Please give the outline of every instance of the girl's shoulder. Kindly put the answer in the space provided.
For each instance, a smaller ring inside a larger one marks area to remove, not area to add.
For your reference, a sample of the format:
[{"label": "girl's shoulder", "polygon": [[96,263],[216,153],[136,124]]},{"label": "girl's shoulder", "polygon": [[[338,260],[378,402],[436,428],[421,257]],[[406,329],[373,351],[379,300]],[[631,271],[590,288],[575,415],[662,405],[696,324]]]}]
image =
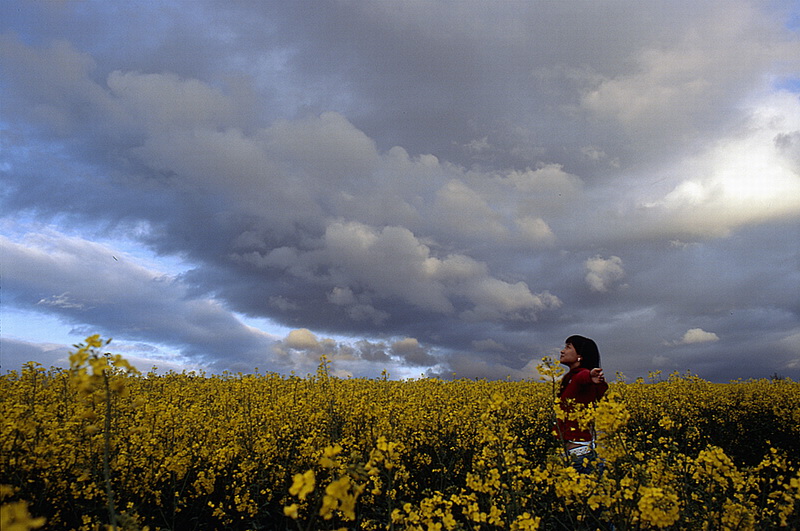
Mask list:
[{"label": "girl's shoulder", "polygon": [[571,380],[577,383],[586,383],[591,380],[591,370],[587,368],[582,367],[578,367],[578,368],[571,370]]}]

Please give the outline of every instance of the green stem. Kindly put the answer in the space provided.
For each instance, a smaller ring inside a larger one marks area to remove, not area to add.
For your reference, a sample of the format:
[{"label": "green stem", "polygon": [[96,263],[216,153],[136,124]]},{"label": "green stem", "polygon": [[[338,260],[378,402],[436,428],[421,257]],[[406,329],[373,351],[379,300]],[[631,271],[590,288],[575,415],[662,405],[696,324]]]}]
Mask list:
[{"label": "green stem", "polygon": [[110,454],[111,432],[111,396],[107,371],[105,369],[103,373],[106,403],[104,429],[104,452],[103,456],[104,476],[106,488],[109,518],[109,522],[113,530],[117,530],[117,522],[114,504],[113,492],[111,482],[110,460],[109,456]]}]

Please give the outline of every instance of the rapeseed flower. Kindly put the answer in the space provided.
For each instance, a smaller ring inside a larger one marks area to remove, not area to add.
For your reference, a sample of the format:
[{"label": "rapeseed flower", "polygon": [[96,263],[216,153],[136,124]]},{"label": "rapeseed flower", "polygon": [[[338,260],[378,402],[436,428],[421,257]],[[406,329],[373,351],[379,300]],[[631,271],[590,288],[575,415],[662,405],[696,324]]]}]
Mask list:
[{"label": "rapeseed flower", "polygon": [[309,470],[304,473],[299,473],[294,475],[292,486],[289,489],[290,494],[297,496],[300,500],[305,500],[308,495],[314,490],[316,482],[315,475],[313,470]]},{"label": "rapeseed flower", "polygon": [[0,481],[17,489],[5,503],[32,500],[27,513],[46,517],[48,527],[63,529],[95,528],[106,523],[104,466],[107,461],[115,499],[142,527],[175,528],[181,522],[205,522],[206,528],[241,530],[278,525],[330,531],[344,526],[350,529],[513,529],[568,528],[576,522],[608,529],[682,526],[689,528],[800,528],[800,484],[797,442],[800,438],[800,384],[791,381],[712,384],[690,375],[627,383],[620,377],[596,408],[577,413],[598,429],[598,458],[593,471],[579,474],[559,453],[551,428],[556,409],[552,394],[559,365],[545,367],[545,383],[534,381],[338,379],[330,375],[328,359],[319,375],[299,376],[189,373],[136,374],[120,356],[98,352],[109,343],[92,335],[71,357],[71,369],[46,369],[31,363],[0,377]]},{"label": "rapeseed flower", "polygon": [[640,490],[640,497],[637,504],[639,511],[639,519],[647,525],[660,528],[671,526],[677,521],[680,515],[680,508],[677,494],[658,487],[642,487]]}]

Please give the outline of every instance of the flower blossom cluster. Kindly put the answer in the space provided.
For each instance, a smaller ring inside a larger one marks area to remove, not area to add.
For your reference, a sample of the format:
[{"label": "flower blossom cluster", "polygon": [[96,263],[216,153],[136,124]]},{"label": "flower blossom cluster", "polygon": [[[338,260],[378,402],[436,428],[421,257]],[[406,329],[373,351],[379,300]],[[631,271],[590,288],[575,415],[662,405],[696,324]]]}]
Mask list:
[{"label": "flower blossom cluster", "polygon": [[552,361],[542,363],[544,381],[339,379],[329,375],[330,360],[322,360],[318,373],[304,377],[267,374],[138,373],[121,357],[101,352],[109,343],[92,335],[73,353],[71,369],[47,369],[32,363],[0,377],[0,519],[4,529],[177,529],[465,530],[606,529],[791,529],[800,527],[800,384],[787,380],[760,380],[716,385],[687,374],[627,383],[621,374],[597,406],[574,411],[580,422],[595,428],[599,445],[587,471],[578,472],[553,435],[553,423],[560,412],[554,399],[559,370]]}]

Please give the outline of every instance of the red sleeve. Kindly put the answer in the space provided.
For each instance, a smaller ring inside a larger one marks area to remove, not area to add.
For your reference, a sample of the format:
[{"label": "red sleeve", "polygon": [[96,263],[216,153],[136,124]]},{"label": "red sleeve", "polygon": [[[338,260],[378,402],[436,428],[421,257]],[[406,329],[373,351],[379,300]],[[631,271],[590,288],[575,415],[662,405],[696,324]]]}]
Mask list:
[{"label": "red sleeve", "polygon": [[608,383],[604,381],[598,384],[596,384],[597,388],[597,397],[598,399],[602,397],[608,389],[609,388]]},{"label": "red sleeve", "polygon": [[572,377],[572,381],[579,385],[586,385],[592,383],[591,374],[590,369],[582,369],[575,373]]},{"label": "red sleeve", "polygon": [[572,381],[581,386],[594,385],[595,395],[597,399],[601,398],[607,390],[609,386],[606,382],[603,382],[596,384],[592,381],[590,369],[581,369],[572,377]]}]

